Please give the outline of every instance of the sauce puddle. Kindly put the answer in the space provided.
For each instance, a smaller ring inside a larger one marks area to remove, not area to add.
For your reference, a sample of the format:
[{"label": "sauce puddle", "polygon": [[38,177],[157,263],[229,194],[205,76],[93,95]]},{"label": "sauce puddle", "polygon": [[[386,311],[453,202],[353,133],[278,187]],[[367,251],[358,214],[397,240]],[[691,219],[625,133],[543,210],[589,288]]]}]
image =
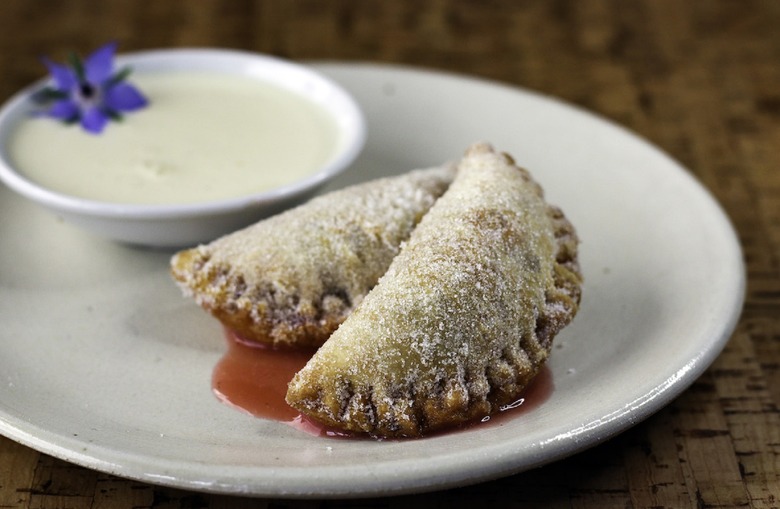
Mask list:
[{"label": "sauce puddle", "polygon": [[[245,340],[229,330],[225,333],[228,349],[213,370],[212,379],[212,389],[216,397],[225,404],[256,417],[278,421],[313,436],[337,438],[360,438],[364,437],[326,427],[307,418],[288,405],[285,400],[288,383],[314,353],[317,349],[278,349]],[[501,411],[470,423],[425,435],[434,436],[470,429],[476,426],[483,427],[501,426],[508,420],[536,408],[549,398],[554,388],[550,369],[545,366],[516,402],[502,407]]]},{"label": "sauce puddle", "polygon": [[212,375],[212,391],[220,401],[232,407],[256,417],[282,422],[310,435],[335,437],[348,435],[336,430],[332,430],[305,417],[286,403],[285,398],[288,383],[305,364],[317,349],[282,349],[269,347],[262,344],[245,340],[231,331],[226,330],[227,351],[214,368]]}]

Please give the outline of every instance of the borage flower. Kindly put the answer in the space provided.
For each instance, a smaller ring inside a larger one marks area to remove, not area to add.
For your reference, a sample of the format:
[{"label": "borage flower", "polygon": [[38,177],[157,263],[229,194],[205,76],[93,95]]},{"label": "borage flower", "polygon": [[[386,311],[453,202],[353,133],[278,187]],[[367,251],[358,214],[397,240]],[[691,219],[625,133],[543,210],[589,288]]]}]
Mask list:
[{"label": "borage flower", "polygon": [[102,132],[109,120],[121,120],[122,113],[137,110],[146,106],[149,102],[135,87],[125,81],[130,73],[130,68],[124,68],[115,73],[113,69],[113,59],[116,49],[116,43],[109,43],[99,48],[84,61],[74,54],[70,56],[69,66],[55,63],[44,57],[43,61],[51,75],[53,85],[45,88],[35,94],[34,99],[40,103],[52,104],[41,114],[70,123],[79,122],[83,129],[96,135]]}]

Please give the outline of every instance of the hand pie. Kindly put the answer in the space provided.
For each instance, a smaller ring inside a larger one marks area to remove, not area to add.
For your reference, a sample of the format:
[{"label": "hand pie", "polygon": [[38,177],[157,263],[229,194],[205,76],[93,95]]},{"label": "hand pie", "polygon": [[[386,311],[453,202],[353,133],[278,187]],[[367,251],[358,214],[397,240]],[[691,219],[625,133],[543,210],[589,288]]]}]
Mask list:
[{"label": "hand pie", "polygon": [[380,179],[333,192],[208,244],[177,253],[171,260],[172,274],[185,293],[194,297],[200,305],[243,338],[275,345],[316,346],[321,345],[377,282],[419,221],[452,181],[455,171],[453,164],[437,168],[414,171],[400,176]]},{"label": "hand pie", "polygon": [[287,403],[310,417],[332,427],[380,436],[417,436],[490,414],[504,404],[514,402],[547,359],[554,335],[572,320],[579,305],[581,278],[578,265],[576,232],[558,209],[544,203],[541,188],[507,156],[497,153],[487,144],[476,144],[468,150],[448,191],[431,207],[377,285],[288,385]]}]

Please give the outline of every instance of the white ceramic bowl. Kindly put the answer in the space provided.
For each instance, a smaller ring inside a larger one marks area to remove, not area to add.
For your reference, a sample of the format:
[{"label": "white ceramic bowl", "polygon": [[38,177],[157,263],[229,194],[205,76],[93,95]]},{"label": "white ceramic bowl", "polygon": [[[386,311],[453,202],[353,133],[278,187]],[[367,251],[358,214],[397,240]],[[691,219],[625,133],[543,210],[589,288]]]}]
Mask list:
[{"label": "white ceramic bowl", "polygon": [[305,66],[263,55],[229,50],[207,49],[175,49],[151,51],[121,55],[116,59],[117,67],[131,65],[134,73],[152,72],[203,71],[243,75],[279,86],[302,95],[320,105],[332,116],[339,132],[339,144],[333,156],[303,180],[265,192],[229,199],[191,204],[122,204],[83,199],[48,189],[27,178],[11,164],[7,149],[9,137],[17,124],[28,115],[34,106],[30,95],[46,82],[42,81],[21,91],[9,100],[0,111],[0,177],[10,188],[56,213],[67,221],[98,234],[121,242],[158,247],[180,247],[208,241],[301,202],[308,198],[321,186],[351,164],[363,148],[366,132],[364,117],[354,100],[341,87]]}]

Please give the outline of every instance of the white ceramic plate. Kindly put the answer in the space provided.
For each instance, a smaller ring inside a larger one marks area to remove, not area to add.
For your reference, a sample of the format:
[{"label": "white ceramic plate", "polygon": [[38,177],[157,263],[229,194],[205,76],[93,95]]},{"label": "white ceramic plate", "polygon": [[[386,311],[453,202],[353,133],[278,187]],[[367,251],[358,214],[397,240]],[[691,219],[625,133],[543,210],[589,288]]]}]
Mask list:
[{"label": "white ceramic plate", "polygon": [[574,323],[559,336],[550,363],[554,388],[545,402],[501,425],[410,441],[335,440],[312,437],[280,424],[249,417],[217,402],[210,392],[210,374],[224,348],[220,327],[175,289],[167,273],[168,253],[132,249],[90,236],[64,223],[3,188],[0,197],[0,433],[36,449],[94,469],[154,483],[207,491],[275,496],[352,496],[405,493],[467,484],[514,473],[570,455],[622,431],[664,406],[697,378],[716,357],[734,328],[743,300],[744,271],[737,239],[721,209],[688,172],[660,151],[622,129],[582,111],[526,91],[462,77],[382,66],[333,64],[316,66],[351,92],[365,110],[369,127],[368,147],[353,167],[329,187],[456,159],[472,141],[486,140],[511,153],[543,183],[549,200],[562,206],[579,231],[585,284],[582,308]]}]

